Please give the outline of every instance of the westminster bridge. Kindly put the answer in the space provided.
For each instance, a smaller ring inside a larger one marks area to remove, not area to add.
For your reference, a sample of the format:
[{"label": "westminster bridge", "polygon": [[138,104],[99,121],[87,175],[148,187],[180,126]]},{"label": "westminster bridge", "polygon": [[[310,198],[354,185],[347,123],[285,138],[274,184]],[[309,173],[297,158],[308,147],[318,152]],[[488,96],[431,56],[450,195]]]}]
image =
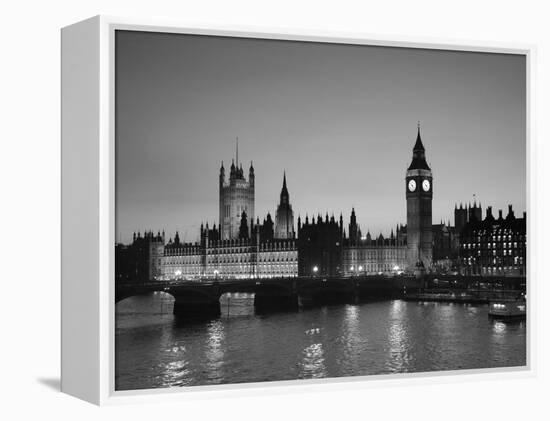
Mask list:
[{"label": "westminster bridge", "polygon": [[133,282],[117,283],[115,290],[115,302],[134,296],[157,292],[163,292],[174,296],[174,315],[187,317],[216,316],[220,315],[220,297],[227,293],[254,293],[254,305],[257,311],[292,309],[320,304],[343,303],[357,303],[361,301],[382,299],[405,298],[420,291],[440,291],[468,292],[469,296],[485,299],[504,294],[515,295],[526,292],[526,277],[490,277],[428,274],[423,276],[403,275],[390,276],[380,275],[345,277],[312,277],[228,279],[180,280],[152,280],[148,282]]}]

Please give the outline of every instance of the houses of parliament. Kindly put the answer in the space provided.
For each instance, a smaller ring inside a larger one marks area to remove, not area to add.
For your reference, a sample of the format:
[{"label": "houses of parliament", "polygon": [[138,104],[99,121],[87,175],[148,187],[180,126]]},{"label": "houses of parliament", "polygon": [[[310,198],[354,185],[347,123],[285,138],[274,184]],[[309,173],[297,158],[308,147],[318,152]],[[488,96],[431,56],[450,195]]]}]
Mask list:
[{"label": "houses of parliament", "polygon": [[297,218],[296,231],[286,174],[283,172],[281,192],[274,219],[269,212],[262,220],[255,214],[255,171],[251,161],[247,180],[238,155],[238,146],[227,177],[222,161],[219,174],[219,225],[200,224],[200,241],[192,243],[181,242],[178,232],[166,242],[165,232],[155,234],[151,231],[135,234],[131,245],[116,245],[116,276],[118,280],[256,278],[311,276],[352,276],[378,274],[397,274],[419,270],[444,272],[452,270],[472,274],[525,274],[525,212],[523,218],[516,218],[510,206],[508,217],[493,218],[489,207],[486,220],[482,220],[481,205],[455,208],[455,226],[449,223],[432,224],[432,208],[434,181],[432,171],[427,162],[419,127],[413,148],[411,162],[405,173],[406,225],[397,224],[388,236],[363,234],[353,208],[345,227],[343,215],[308,215]]}]

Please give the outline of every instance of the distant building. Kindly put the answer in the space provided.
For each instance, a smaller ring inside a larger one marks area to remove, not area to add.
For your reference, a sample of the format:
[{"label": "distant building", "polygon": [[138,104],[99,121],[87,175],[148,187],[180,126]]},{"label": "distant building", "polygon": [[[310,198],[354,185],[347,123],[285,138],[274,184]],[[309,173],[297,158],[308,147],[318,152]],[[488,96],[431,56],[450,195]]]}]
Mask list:
[{"label": "distant building", "polygon": [[442,221],[438,224],[432,224],[433,242],[433,257],[432,270],[439,273],[443,273],[456,272],[459,264],[458,258],[459,246],[459,236],[456,232],[455,226],[450,226],[450,220],[447,224]]},{"label": "distant building", "polygon": [[165,241],[164,233],[155,235],[151,232],[135,235],[131,245],[116,245],[116,281],[146,281],[154,279],[194,279],[259,278],[309,276],[346,276],[409,273],[421,267],[430,272],[444,273],[460,271],[465,274],[484,275],[525,275],[526,225],[525,218],[516,218],[510,206],[507,217],[495,219],[489,206],[486,218],[482,220],[481,203],[454,206],[454,228],[449,222],[432,224],[433,174],[426,160],[425,151],[418,128],[412,160],[406,172],[406,193],[407,225],[398,224],[386,238],[381,233],[375,238],[369,232],[363,237],[354,208],[352,208],[346,235],[342,214],[336,221],[334,216],[298,218],[297,231],[294,230],[294,218],[285,174],[274,221],[269,212],[262,222],[254,214],[254,169],[251,163],[248,182],[238,161],[238,143],[235,161],[231,165],[229,179],[225,180],[225,170],[222,162],[219,178],[219,226],[201,225],[199,243],[182,243],[177,232],[173,240]]},{"label": "distant building", "polygon": [[438,224],[432,224],[433,254],[433,270],[439,273],[458,272],[461,264],[459,258],[460,234],[463,229],[469,222],[478,221],[482,220],[482,213],[481,204],[474,200],[473,206],[470,202],[468,205],[459,204],[455,204],[454,215],[454,227],[449,221],[445,224],[443,220]]},{"label": "distant building", "polygon": [[467,224],[468,220],[468,210],[465,206],[464,208],[462,203],[460,203],[460,207],[458,207],[455,203],[454,218],[454,225],[456,233],[459,235],[463,227]]},{"label": "distant building", "polygon": [[[407,268],[408,262],[407,240],[406,227],[398,225],[395,232],[392,230],[389,237],[385,239],[381,232],[377,238],[372,238],[369,231],[365,237],[356,237],[351,235],[343,240],[342,269],[343,276],[370,275],[383,273],[387,273],[397,274],[403,272]],[[350,225],[353,231],[354,219],[351,220]]]},{"label": "distant building", "polygon": [[489,276],[493,275],[510,276],[526,276],[526,213],[524,212],[522,218],[516,218],[511,204],[508,209],[508,215],[504,218],[500,209],[498,219],[492,215],[492,207],[487,208],[486,217],[483,221],[479,213],[472,218],[463,228],[460,235],[460,256],[462,273],[468,275],[480,275]]},{"label": "distant building", "polygon": [[[201,243],[182,243],[178,241],[170,242],[166,245],[164,254],[161,259],[162,277],[169,279],[176,278],[194,280],[203,279],[292,277],[297,276],[298,261],[296,240],[292,239],[273,240],[272,229],[256,224],[252,226],[252,236],[248,238],[242,238],[230,240],[221,240],[217,228],[201,227]],[[267,234],[267,239],[261,236]],[[270,222],[270,217],[265,222]]]},{"label": "distant building", "polygon": [[[293,213],[289,198],[285,173],[275,224],[269,212],[261,225],[258,217],[255,224],[253,214],[249,217],[248,211],[254,208],[254,171],[251,164],[249,175],[249,183],[243,181],[242,170],[232,166],[229,184],[224,182],[223,163],[220,173],[220,224],[218,228],[201,225],[200,236],[200,243],[180,243],[177,232],[174,241],[169,241],[164,250],[164,254],[161,258],[161,276],[167,279],[179,278],[186,279],[202,279],[294,277],[298,275],[298,254],[293,223]],[[239,212],[238,216],[231,216]]]},{"label": "distant building", "polygon": [[[351,213],[347,237],[344,229],[342,214],[338,222],[327,214],[324,219],[319,215],[310,221],[307,215],[303,225],[299,217],[297,235],[294,229],[294,216],[290,200],[285,172],[274,222],[269,212],[261,224],[258,217],[254,222],[254,190],[255,180],[254,169],[251,163],[248,182],[238,161],[238,144],[228,181],[222,163],[219,176],[219,226],[201,225],[199,243],[182,243],[177,232],[173,240],[165,242],[164,237],[148,235],[147,240],[136,238],[128,248],[133,253],[120,249],[120,266],[134,259],[146,264],[126,271],[130,275],[139,273],[138,279],[176,278],[191,279],[216,278],[263,278],[287,276],[353,276],[357,274],[370,274],[400,272],[408,267],[411,260],[411,251],[407,241],[407,231],[411,232],[415,245],[414,259],[423,258],[428,265],[432,257],[431,230],[431,183],[431,172],[425,161],[424,149],[418,133],[413,153],[413,160],[407,171],[407,214],[410,227],[400,225],[385,239],[382,234],[375,239],[371,238],[370,233],[363,237],[353,208]],[[412,183],[418,183],[418,188],[411,189]]]},{"label": "distant building", "polygon": [[342,243],[343,239],[342,222],[340,218],[340,224],[336,223],[333,215],[330,219],[326,213],[325,221],[319,214],[316,221],[314,216],[310,220],[307,214],[303,225],[299,217],[298,222],[298,272],[299,276],[336,276],[341,274],[342,268]]},{"label": "distant building", "polygon": [[115,248],[115,275],[117,282],[147,282],[159,276],[162,272],[162,257],[164,253],[164,232],[154,235],[151,231],[147,231],[143,236],[139,233],[133,235],[133,242],[129,245],[117,244]]},{"label": "distant building", "polygon": [[249,170],[249,178],[246,180],[243,172],[242,163],[239,168],[238,153],[238,144],[237,142],[236,155],[236,162],[233,160],[230,170],[229,178],[226,182],[225,173],[225,169],[222,162],[220,169],[219,180],[219,221],[221,237],[224,240],[230,240],[238,238],[241,218],[243,211],[247,214],[249,219],[254,219],[255,187],[255,176],[252,161]]},{"label": "distant building", "polygon": [[455,227],[451,226],[450,222],[446,223],[442,221],[438,224],[432,224],[433,240],[433,259],[434,263],[443,260],[456,260],[458,257],[459,241],[459,237],[456,233]]},{"label": "distant building", "polygon": [[286,172],[283,177],[283,184],[280,196],[280,200],[275,217],[275,237],[278,239],[288,239],[295,238],[294,223],[294,216],[291,204],[290,205],[289,195],[286,182]]},{"label": "distant building", "polygon": [[408,268],[411,269],[419,265],[427,269],[432,266],[433,252],[432,211],[433,189],[433,179],[432,172],[426,160],[425,151],[420,134],[420,128],[419,126],[416,140],[413,150],[413,158],[407,170],[406,175],[407,227]]}]

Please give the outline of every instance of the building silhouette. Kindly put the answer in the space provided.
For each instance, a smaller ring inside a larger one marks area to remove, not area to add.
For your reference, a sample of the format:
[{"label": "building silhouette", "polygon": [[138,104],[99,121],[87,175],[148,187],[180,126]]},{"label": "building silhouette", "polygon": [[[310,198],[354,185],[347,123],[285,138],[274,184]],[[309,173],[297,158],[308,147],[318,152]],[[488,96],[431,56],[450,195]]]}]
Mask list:
[{"label": "building silhouette", "polygon": [[[382,233],[373,238],[368,230],[366,236],[362,236],[360,228],[357,224],[354,210],[352,210],[349,226],[353,229],[347,239],[344,232],[343,240],[342,261],[342,269],[341,273],[345,276],[370,275],[384,273],[400,273],[406,270],[408,265],[407,252],[407,230],[403,225],[397,224],[395,232],[392,228],[389,236],[384,237]],[[360,235],[351,234],[355,229]]]},{"label": "building silhouette", "polygon": [[238,146],[238,140],[237,138],[236,149],[236,157],[232,162],[228,181],[225,177],[225,169],[222,161],[219,176],[219,228],[222,240],[238,239],[242,214],[244,211],[249,219],[254,219],[255,187],[255,176],[252,161],[249,170],[249,177],[246,181],[241,163],[239,167]]},{"label": "building silhouette", "polygon": [[481,203],[477,203],[475,199],[472,207],[469,203],[468,210],[468,221],[471,222],[478,221],[482,221],[482,212]]},{"label": "building silhouette", "polygon": [[362,275],[411,273],[421,269],[437,273],[458,272],[474,275],[525,275],[526,261],[526,216],[516,218],[510,205],[507,217],[494,218],[489,206],[486,218],[482,219],[481,203],[454,205],[454,227],[449,221],[432,224],[433,174],[427,163],[419,126],[411,163],[406,171],[406,191],[407,225],[399,224],[387,235],[372,236],[369,230],[363,235],[353,207],[345,231],[342,213],[337,221],[333,215],[298,217],[297,230],[294,229],[294,216],[285,174],[274,221],[269,211],[263,220],[254,215],[254,193],[255,177],[252,162],[247,181],[238,160],[238,142],[228,181],[222,162],[219,178],[219,225],[200,224],[200,241],[193,243],[181,243],[178,232],[166,242],[164,233],[155,235],[150,231],[135,235],[131,245],[116,244],[116,280],[123,282],[132,280],[145,282],[154,279],[187,279],[260,278],[310,276],[357,276]]},{"label": "building silhouette", "polygon": [[[252,236],[228,240],[220,239],[220,232],[216,227],[210,228],[208,224],[201,226],[200,242],[190,243],[182,243],[172,239],[165,245],[160,270],[156,276],[165,279],[186,279],[191,280],[206,279],[291,277],[297,276],[297,247],[294,239],[282,240],[273,239],[272,232],[272,223],[269,216],[266,220],[267,226],[259,225],[259,221],[252,225]],[[267,239],[262,236],[267,234]]]},{"label": "building silhouette", "polygon": [[254,208],[254,171],[251,164],[248,184],[244,178],[241,170],[233,166],[228,184],[224,182],[223,163],[220,173],[220,209],[235,212],[240,211],[238,218],[221,216],[219,228],[214,224],[211,229],[208,223],[200,225],[200,242],[181,244],[178,236],[166,244],[160,266],[156,269],[155,276],[167,279],[246,278],[294,277],[298,275],[298,252],[293,223],[293,213],[288,191],[285,173],[275,224],[269,212],[261,223],[258,217],[249,216],[247,211]]},{"label": "building silhouette", "polygon": [[467,224],[468,220],[468,210],[461,202],[459,208],[456,203],[455,205],[454,216],[454,221],[455,225],[454,226],[457,233],[460,234],[461,231],[463,227]]},{"label": "building silhouette", "polygon": [[294,216],[291,204],[290,203],[289,195],[286,182],[286,171],[283,177],[283,184],[280,196],[280,201],[276,211],[275,222],[275,237],[279,239],[284,239],[295,238],[294,223]]},{"label": "building silhouette", "polygon": [[361,233],[357,223],[356,217],[355,210],[356,209],[352,208],[349,225],[348,226],[349,240],[349,244],[352,245],[356,245],[361,236]]},{"label": "building silhouette", "polygon": [[312,217],[310,222],[307,214],[303,225],[299,217],[298,224],[298,274],[301,276],[335,276],[341,274],[343,235],[342,224],[338,224],[332,215],[330,221],[327,213],[324,220],[319,214],[317,218]]},{"label": "building silhouette", "polygon": [[521,219],[516,217],[511,205],[509,205],[507,217],[503,217],[502,210],[499,210],[499,215],[496,219],[492,213],[492,207],[487,207],[486,216],[482,221],[481,216],[473,214],[473,218],[464,226],[460,234],[460,248],[461,272],[466,275],[476,275],[489,276],[493,275],[510,276],[526,276],[526,212]]},{"label": "building silhouette", "polygon": [[133,234],[133,241],[130,245],[116,244],[115,249],[115,277],[117,282],[146,282],[158,276],[162,271],[165,239],[164,232],[155,235],[152,231],[145,231],[142,237],[140,232]]},{"label": "building silhouette", "polygon": [[433,185],[433,179],[432,172],[426,160],[425,151],[420,134],[420,126],[419,124],[416,141],[413,150],[413,155],[411,163],[408,168],[406,174],[407,228],[407,256],[409,268],[420,265],[426,268],[432,267],[433,252],[432,213]]}]

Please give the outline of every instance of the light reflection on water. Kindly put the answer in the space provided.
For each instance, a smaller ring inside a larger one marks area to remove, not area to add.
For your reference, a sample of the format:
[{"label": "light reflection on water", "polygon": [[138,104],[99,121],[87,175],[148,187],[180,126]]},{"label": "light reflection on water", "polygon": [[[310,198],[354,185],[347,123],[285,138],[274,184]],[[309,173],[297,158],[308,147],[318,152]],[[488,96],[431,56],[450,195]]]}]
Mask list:
[{"label": "light reflection on water", "polygon": [[409,359],[408,351],[409,347],[406,324],[407,320],[405,313],[407,307],[405,302],[400,300],[395,300],[390,307],[390,321],[388,338],[389,350],[389,355],[386,366],[391,372],[404,372],[408,371]]},{"label": "light reflection on water", "polygon": [[206,357],[207,363],[206,367],[207,371],[208,380],[213,383],[217,383],[223,381],[224,375],[223,365],[224,361],[224,328],[223,324],[219,319],[210,323],[207,330]]},{"label": "light reflection on water", "polygon": [[310,345],[303,350],[303,357],[300,364],[301,368],[298,378],[323,378],[327,376],[324,357],[323,345],[320,343],[315,343]]},{"label": "light reflection on water", "polygon": [[493,330],[495,334],[495,335],[499,336],[504,334],[506,330],[506,325],[503,321],[497,320],[495,320],[493,324]]},{"label": "light reflection on water", "polygon": [[255,315],[252,294],[232,294],[221,298],[222,317],[212,321],[180,324],[171,316],[173,299],[164,293],[146,296],[134,297],[118,303],[116,307],[115,380],[117,390],[178,386],[330,377],[470,368],[480,368],[525,365],[526,322],[508,323],[490,320],[487,315],[487,306],[406,302],[398,300],[352,305],[334,305],[298,311]]},{"label": "light reflection on water", "polygon": [[336,359],[343,373],[352,373],[359,369],[359,359],[358,350],[363,349],[367,342],[367,338],[363,337],[360,330],[359,319],[360,307],[355,305],[345,305],[345,314],[343,319],[341,331],[342,331],[339,341],[342,347],[342,351],[337,353]]}]

